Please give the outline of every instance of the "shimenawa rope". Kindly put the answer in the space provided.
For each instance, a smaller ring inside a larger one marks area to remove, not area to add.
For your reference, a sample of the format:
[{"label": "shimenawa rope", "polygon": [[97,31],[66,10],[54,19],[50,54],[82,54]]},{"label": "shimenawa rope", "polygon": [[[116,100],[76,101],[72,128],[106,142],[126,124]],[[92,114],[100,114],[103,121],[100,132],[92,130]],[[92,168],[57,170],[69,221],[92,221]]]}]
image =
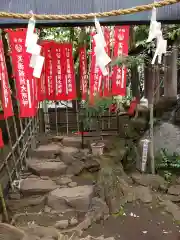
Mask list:
[{"label": "shimenawa rope", "polygon": [[[50,15],[42,14],[35,14],[33,15],[35,19],[40,20],[81,20],[92,19],[95,17],[100,18],[104,17],[102,18],[113,16],[125,15],[130,14],[151,10],[153,7],[158,8],[165,6],[174,4],[180,2],[180,0],[162,0],[164,1],[155,2],[150,4],[137,6],[135,7],[124,9],[113,10],[108,12],[89,13],[87,14],[76,14],[58,15],[54,15],[48,14]],[[24,19],[30,19],[32,16],[32,14],[26,14],[7,12],[0,12],[0,18],[5,18]]]}]

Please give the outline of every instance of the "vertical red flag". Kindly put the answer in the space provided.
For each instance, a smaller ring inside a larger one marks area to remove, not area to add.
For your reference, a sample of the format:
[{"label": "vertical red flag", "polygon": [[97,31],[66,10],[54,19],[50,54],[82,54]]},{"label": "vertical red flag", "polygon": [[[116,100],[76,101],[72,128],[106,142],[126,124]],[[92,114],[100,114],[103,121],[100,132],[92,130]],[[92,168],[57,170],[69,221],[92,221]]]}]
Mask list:
[{"label": "vertical red flag", "polygon": [[5,119],[14,115],[13,110],[11,95],[11,92],[9,86],[8,75],[7,70],[4,53],[3,44],[2,39],[0,39],[0,76],[1,86],[2,98],[3,114]]},{"label": "vertical red flag", "polygon": [[33,69],[29,67],[31,55],[26,52],[25,42],[26,36],[26,30],[22,30],[13,31],[9,31],[9,38],[11,49],[11,54],[13,66],[14,73],[16,82],[17,94],[20,106],[20,117],[24,118],[25,117],[31,117],[35,115],[35,104],[34,106],[35,101],[33,84]]},{"label": "vertical red flag", "polygon": [[74,64],[73,59],[72,44],[68,43],[64,43],[63,45],[62,43],[63,51],[62,49],[63,53],[65,62],[64,63],[64,79],[66,79],[62,81],[65,81],[66,91],[67,100],[71,100],[76,99],[77,95],[76,94],[76,86],[75,79]]},{"label": "vertical red flag", "polygon": [[65,68],[64,70],[65,57],[63,51],[63,46],[65,45],[58,43],[54,43],[52,47],[52,60],[53,66],[52,65],[53,74],[54,78],[55,76],[55,90],[56,88],[55,95],[55,100],[67,100],[66,92],[65,75]]},{"label": "vertical red flag", "polygon": [[[114,31],[114,40],[115,44],[114,45],[114,57],[117,57],[121,55],[128,55],[128,50],[129,32],[129,26],[115,26]],[[118,95],[125,96],[126,94],[126,88],[127,68],[124,66],[121,67],[115,66],[113,70],[112,77],[112,94],[114,95]]]},{"label": "vertical red flag", "polygon": [[87,46],[83,46],[79,48],[79,62],[80,78],[80,83],[82,94],[82,100],[86,100],[87,99],[88,89],[88,79],[87,64],[86,47]]},{"label": "vertical red flag", "polygon": [[[109,75],[104,77],[103,76],[104,84],[104,90],[103,95],[106,97],[110,96],[111,92],[110,76]],[[105,49],[107,54],[108,54],[109,57],[110,55],[110,30],[106,27],[104,27],[104,36],[106,44],[106,49]]]},{"label": "vertical red flag", "polygon": [[3,136],[2,133],[2,129],[0,127],[0,148],[3,148],[4,146]]},{"label": "vertical red flag", "polygon": [[46,96],[47,100],[55,100],[55,94],[56,90],[55,81],[55,76],[53,74],[52,54],[52,49],[54,42],[50,41],[51,42],[46,42],[44,45],[45,63],[45,80],[46,92]]},{"label": "vertical red flag", "polygon": [[[102,74],[100,69],[96,65],[95,47],[95,42],[93,38],[92,40],[92,44],[91,59],[90,76],[90,104],[94,104],[94,99],[98,94],[102,95],[102,87],[101,89],[102,83]],[[94,36],[94,33],[91,33],[92,37]]]},{"label": "vertical red flag", "polygon": [[[38,86],[37,92],[38,96],[38,101],[41,102],[45,100],[46,98],[46,89],[45,85],[46,87],[45,76],[45,65],[44,63],[42,70],[41,76],[39,80],[37,80]],[[41,41],[40,44],[42,48],[41,49],[41,55],[45,57],[44,48],[44,44],[46,44],[46,42],[45,41]]]}]

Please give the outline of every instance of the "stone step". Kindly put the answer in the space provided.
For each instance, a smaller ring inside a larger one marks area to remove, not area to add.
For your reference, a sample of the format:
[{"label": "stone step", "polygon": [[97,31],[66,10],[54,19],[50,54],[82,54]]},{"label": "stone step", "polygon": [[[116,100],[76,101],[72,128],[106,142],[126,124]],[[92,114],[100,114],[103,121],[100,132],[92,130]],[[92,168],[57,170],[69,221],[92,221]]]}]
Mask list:
[{"label": "stone step", "polygon": [[63,145],[69,147],[81,148],[82,144],[82,141],[81,137],[77,136],[70,136],[72,137],[68,136],[64,136],[66,137],[63,137],[62,142]]},{"label": "stone step", "polygon": [[38,195],[45,194],[57,188],[59,188],[58,187],[55,182],[50,179],[32,178],[27,178],[23,180],[22,180],[20,184],[20,191],[23,195],[24,196]]},{"label": "stone step", "polygon": [[60,153],[60,151],[62,147],[60,144],[54,143],[48,143],[50,144],[41,145],[37,148],[31,151],[31,156],[33,157],[42,158],[46,157],[44,158],[52,158],[52,159],[57,157]]},{"label": "stone step", "polygon": [[40,159],[34,158],[30,158],[25,162],[27,162],[27,166],[30,171],[34,174],[38,175],[39,176],[44,176],[55,177],[66,173],[67,167],[67,165],[60,161],[52,161],[54,160],[48,161],[48,159]]},{"label": "stone step", "polygon": [[70,147],[66,146],[62,146],[64,147],[61,147],[60,151],[60,155],[61,159],[65,164],[69,164],[73,161],[74,157],[74,155],[78,153],[79,151],[79,149],[78,148],[69,146]]},{"label": "stone step", "polygon": [[15,214],[23,212],[31,213],[38,212],[44,208],[45,204],[45,200],[46,200],[45,196],[40,196],[34,195],[36,196],[25,197],[27,198],[21,198],[17,200],[15,200],[7,199],[6,202],[9,212]]},{"label": "stone step", "polygon": [[64,210],[71,207],[72,208],[77,210],[75,211],[86,212],[87,212],[91,203],[91,202],[93,195],[94,188],[95,187],[86,185],[84,186],[78,186],[70,189],[68,188],[58,188],[49,193],[48,197],[47,198],[47,202],[48,206],[56,210]]}]

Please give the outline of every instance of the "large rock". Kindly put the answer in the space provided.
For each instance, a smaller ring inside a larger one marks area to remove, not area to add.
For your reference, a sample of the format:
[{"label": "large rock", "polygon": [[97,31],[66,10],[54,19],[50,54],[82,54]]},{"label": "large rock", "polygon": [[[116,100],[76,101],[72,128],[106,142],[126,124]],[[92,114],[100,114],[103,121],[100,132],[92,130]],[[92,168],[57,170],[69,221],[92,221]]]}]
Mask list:
[{"label": "large rock", "polygon": [[41,176],[48,176],[52,177],[62,175],[60,174],[65,174],[67,167],[63,162],[57,161],[59,162],[47,161],[43,161],[43,158],[42,160],[36,159],[32,158],[34,159],[28,159],[27,161],[27,165],[29,169],[30,170],[34,173]]},{"label": "large rock", "polygon": [[79,148],[81,148],[82,142],[82,141],[81,137],[75,136],[71,136],[73,137],[64,137],[62,140],[62,144],[65,146]]},{"label": "large rock", "polygon": [[21,230],[11,225],[0,223],[0,239],[3,240],[12,240],[10,239],[17,240],[23,240],[27,239],[27,236],[24,231]]},{"label": "large rock", "polygon": [[165,210],[169,213],[173,215],[174,219],[175,220],[179,222],[180,220],[180,208],[174,203],[173,203],[169,200],[165,200],[160,203],[160,204],[165,207]]},{"label": "large rock", "polygon": [[175,185],[171,186],[168,190],[168,194],[175,195],[177,196],[180,195],[180,185]]},{"label": "large rock", "polygon": [[133,178],[134,182],[143,186],[149,186],[156,190],[160,189],[164,188],[163,189],[167,188],[167,183],[164,178],[158,175],[148,174],[133,173],[132,176],[132,180]]},{"label": "large rock", "polygon": [[73,147],[62,147],[60,151],[61,158],[64,163],[68,164],[72,163],[72,162],[74,159],[73,155],[77,153],[79,150],[77,148]]},{"label": "large rock", "polygon": [[49,193],[47,201],[48,205],[54,209],[59,210],[63,210],[67,208],[67,206],[69,206],[76,209],[77,211],[81,211],[84,212],[88,211],[92,198],[93,194],[93,186],[89,186],[85,185],[87,186],[79,186],[72,188],[59,188]]},{"label": "large rock", "polygon": [[36,149],[32,152],[32,156],[35,156],[41,158],[45,158],[43,157],[50,158],[54,158],[60,154],[60,151],[62,147],[58,144],[54,143],[50,143],[52,144],[41,145]]},{"label": "large rock", "polygon": [[35,224],[34,224],[29,227],[23,228],[23,230],[27,233],[32,235],[32,237],[35,236],[41,238],[39,239],[43,238],[47,238],[51,237],[53,239],[59,239],[60,234],[55,228],[51,227],[47,227],[39,226]]},{"label": "large rock", "polygon": [[23,195],[31,195],[44,194],[49,192],[57,188],[57,185],[51,180],[50,179],[46,180],[35,178],[29,178],[22,180],[22,181],[20,185],[20,189]]},{"label": "large rock", "polygon": [[[163,149],[167,149],[169,154],[172,154],[176,152],[179,154],[180,154],[180,128],[177,126],[169,122],[161,122],[161,123],[154,127],[154,155],[158,157],[159,156],[159,152]],[[149,129],[144,135],[140,141],[139,145],[139,149],[140,157],[142,154],[142,142],[141,140],[145,139],[149,139]],[[141,162],[137,162],[137,168],[140,169],[141,167]],[[148,165],[150,165],[150,156],[148,153]],[[142,157],[138,158],[141,159],[141,158]]]},{"label": "large rock", "polygon": [[68,166],[67,173],[67,174],[74,175],[79,175],[83,170],[84,168],[85,170],[85,164],[79,160],[75,159],[77,160],[72,161],[72,163]]},{"label": "large rock", "polygon": [[139,187],[136,187],[132,190],[134,191],[136,200],[139,200],[144,203],[151,203],[153,199],[152,196],[152,194],[149,188],[147,187],[141,186],[137,186]]}]

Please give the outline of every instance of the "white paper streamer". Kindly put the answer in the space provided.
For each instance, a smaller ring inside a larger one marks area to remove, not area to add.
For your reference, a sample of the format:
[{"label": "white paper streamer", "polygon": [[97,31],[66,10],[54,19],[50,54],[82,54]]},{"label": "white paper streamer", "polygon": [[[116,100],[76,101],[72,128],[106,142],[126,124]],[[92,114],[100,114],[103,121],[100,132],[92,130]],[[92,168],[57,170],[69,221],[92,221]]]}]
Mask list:
[{"label": "white paper streamer", "polygon": [[167,40],[164,40],[163,35],[162,37],[161,23],[156,21],[156,8],[153,8],[152,13],[150,25],[149,33],[148,37],[147,42],[151,42],[153,39],[157,39],[156,48],[156,50],[152,60],[152,64],[155,64],[156,59],[158,56],[158,63],[161,64],[162,59],[162,55],[166,53],[167,49]]},{"label": "white paper streamer", "polygon": [[93,38],[94,38],[95,43],[96,47],[95,45],[96,64],[100,69],[104,77],[108,75],[108,72],[106,68],[107,64],[111,62],[111,59],[107,54],[105,50],[106,43],[104,37],[101,27],[98,20],[95,17],[95,25],[97,33]]}]

